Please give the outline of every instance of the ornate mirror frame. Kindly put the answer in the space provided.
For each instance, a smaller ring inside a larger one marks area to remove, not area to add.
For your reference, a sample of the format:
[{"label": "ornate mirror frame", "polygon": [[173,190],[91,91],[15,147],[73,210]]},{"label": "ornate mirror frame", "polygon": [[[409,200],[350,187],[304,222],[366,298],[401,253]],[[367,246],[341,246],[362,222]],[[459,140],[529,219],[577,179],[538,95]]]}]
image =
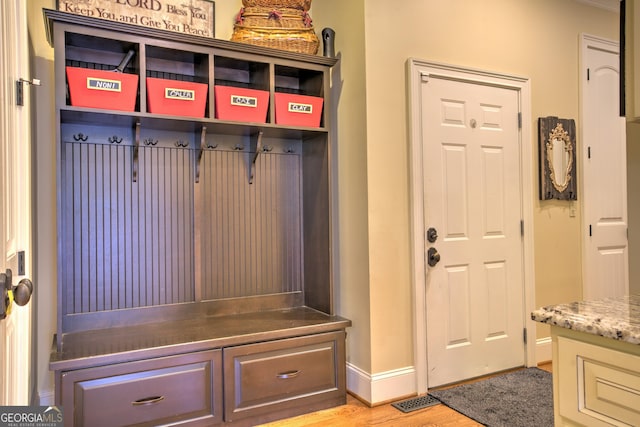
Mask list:
[{"label": "ornate mirror frame", "polygon": [[[576,128],[574,119],[561,119],[557,117],[552,116],[538,118],[539,136],[540,194],[540,200],[548,200],[552,199],[563,200],[577,200],[576,163]],[[558,153],[558,149],[563,150]]]}]

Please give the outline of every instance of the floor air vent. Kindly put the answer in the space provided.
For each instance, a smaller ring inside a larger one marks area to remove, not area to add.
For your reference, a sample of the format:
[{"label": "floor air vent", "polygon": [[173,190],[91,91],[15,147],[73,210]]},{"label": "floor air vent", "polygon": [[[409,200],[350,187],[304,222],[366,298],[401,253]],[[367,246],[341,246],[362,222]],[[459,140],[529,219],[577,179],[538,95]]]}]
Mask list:
[{"label": "floor air vent", "polygon": [[439,400],[429,395],[424,395],[426,396],[421,396],[394,403],[392,403],[392,406],[401,411],[406,413],[410,412],[424,408],[436,405],[441,403]]}]

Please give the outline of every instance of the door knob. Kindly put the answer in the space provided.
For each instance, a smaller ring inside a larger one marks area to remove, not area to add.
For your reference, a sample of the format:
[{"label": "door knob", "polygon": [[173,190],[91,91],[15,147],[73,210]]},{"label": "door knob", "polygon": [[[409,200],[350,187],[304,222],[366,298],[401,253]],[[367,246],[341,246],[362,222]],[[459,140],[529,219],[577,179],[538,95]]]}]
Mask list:
[{"label": "door knob", "polygon": [[[0,273],[0,320],[6,318],[9,313],[13,302],[21,306],[26,305],[29,301],[33,291],[33,284],[28,278],[21,279],[17,286],[13,286],[12,281],[12,273],[11,269],[7,269],[4,273]],[[9,292],[11,292],[11,298],[9,293]]]},{"label": "door knob", "polygon": [[31,281],[27,278],[23,278],[13,289],[14,299],[15,303],[21,306],[26,305],[29,301],[33,291],[33,285]]},{"label": "door knob", "polygon": [[440,255],[436,249],[432,247],[428,249],[427,256],[427,261],[429,266],[434,267],[440,260]]}]

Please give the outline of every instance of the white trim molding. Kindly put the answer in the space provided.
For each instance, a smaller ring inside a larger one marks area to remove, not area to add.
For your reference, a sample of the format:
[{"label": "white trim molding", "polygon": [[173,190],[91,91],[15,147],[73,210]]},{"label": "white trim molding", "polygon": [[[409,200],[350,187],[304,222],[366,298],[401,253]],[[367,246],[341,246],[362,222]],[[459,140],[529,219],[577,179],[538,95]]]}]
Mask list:
[{"label": "white trim molding", "polygon": [[352,364],[347,363],[347,390],[371,406],[398,400],[402,398],[416,395],[416,371],[414,367],[407,367],[371,375]]},{"label": "white trim molding", "polygon": [[[534,230],[533,226],[534,202],[536,191],[534,168],[537,160],[532,147],[531,89],[529,79],[510,75],[414,59],[410,58],[407,62],[407,110],[409,114],[410,162],[411,242],[412,282],[414,304],[414,362],[417,394],[425,394],[428,390],[426,299],[426,271],[424,251],[424,235],[425,231],[424,216],[423,169],[421,114],[422,101],[420,88],[424,81],[432,76],[465,82],[495,86],[517,90],[521,120],[520,138],[521,192],[522,196],[521,205],[523,228],[523,278],[524,282],[523,325],[529,336],[534,336],[536,329],[536,324],[529,315],[535,308]],[[525,364],[530,367],[537,365],[536,346],[532,343],[525,346]]]},{"label": "white trim molding", "polygon": [[620,0],[575,0],[578,2],[586,4],[595,7],[607,10],[613,12],[620,12]]},{"label": "white trim molding", "polygon": [[536,340],[536,360],[538,364],[551,361],[552,359],[552,341],[551,337],[543,337],[545,338],[540,338]]}]

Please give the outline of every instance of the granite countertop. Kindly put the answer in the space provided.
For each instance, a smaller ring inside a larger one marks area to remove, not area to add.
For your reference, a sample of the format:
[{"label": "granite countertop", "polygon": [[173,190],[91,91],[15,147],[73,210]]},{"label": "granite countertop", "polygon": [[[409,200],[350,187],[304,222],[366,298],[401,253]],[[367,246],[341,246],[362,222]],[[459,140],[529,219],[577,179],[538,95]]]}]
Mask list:
[{"label": "granite countertop", "polygon": [[582,301],[564,304],[552,305],[540,308],[531,313],[531,317],[534,321],[573,330],[640,345],[640,295],[630,295],[618,298],[609,298],[600,300]]}]

